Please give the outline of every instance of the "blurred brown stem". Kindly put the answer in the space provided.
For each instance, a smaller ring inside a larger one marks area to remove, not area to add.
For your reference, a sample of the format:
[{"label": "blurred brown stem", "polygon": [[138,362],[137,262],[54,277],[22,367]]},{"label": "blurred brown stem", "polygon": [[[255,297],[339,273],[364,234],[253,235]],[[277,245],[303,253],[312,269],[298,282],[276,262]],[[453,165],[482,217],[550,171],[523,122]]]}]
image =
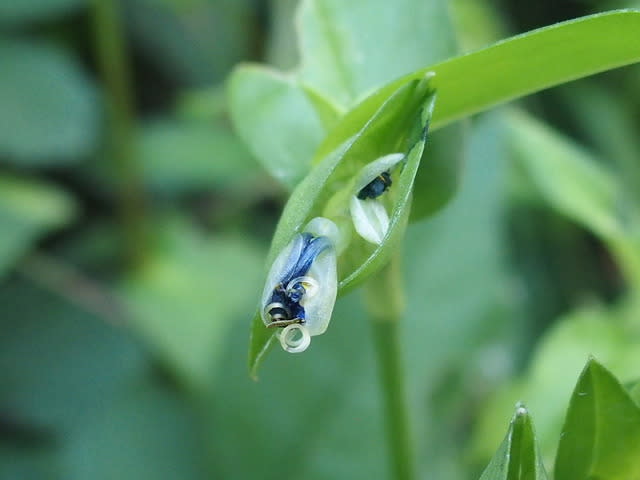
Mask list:
[{"label": "blurred brown stem", "polygon": [[140,169],[136,161],[135,134],[135,119],[133,109],[133,96],[126,48],[121,21],[120,2],[116,0],[93,0],[92,7],[96,57],[99,65],[106,92],[108,115],[109,141],[109,154],[113,161],[118,184],[118,199],[127,259],[132,264],[139,264],[143,261],[146,244],[146,232],[144,220],[144,193]]},{"label": "blurred brown stem", "polygon": [[17,271],[26,278],[46,289],[56,293],[73,304],[113,325],[123,325],[126,321],[125,308],[120,303],[115,294],[74,267],[55,258],[42,253],[34,252],[23,259],[17,266]]}]

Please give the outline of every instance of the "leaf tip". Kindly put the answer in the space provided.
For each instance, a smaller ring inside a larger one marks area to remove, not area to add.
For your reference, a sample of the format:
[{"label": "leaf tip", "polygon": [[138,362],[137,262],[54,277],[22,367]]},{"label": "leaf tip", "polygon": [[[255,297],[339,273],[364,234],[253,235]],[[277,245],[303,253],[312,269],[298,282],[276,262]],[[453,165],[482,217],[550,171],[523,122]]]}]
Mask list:
[{"label": "leaf tip", "polygon": [[599,363],[597,359],[592,355],[590,354],[588,357],[587,361],[583,370],[581,374],[581,377],[588,373],[590,373],[596,370],[606,370],[603,365]]},{"label": "leaf tip", "polygon": [[515,412],[515,416],[518,417],[523,417],[528,415],[529,414],[528,410],[525,405],[521,402],[517,402],[515,408],[516,408]]}]

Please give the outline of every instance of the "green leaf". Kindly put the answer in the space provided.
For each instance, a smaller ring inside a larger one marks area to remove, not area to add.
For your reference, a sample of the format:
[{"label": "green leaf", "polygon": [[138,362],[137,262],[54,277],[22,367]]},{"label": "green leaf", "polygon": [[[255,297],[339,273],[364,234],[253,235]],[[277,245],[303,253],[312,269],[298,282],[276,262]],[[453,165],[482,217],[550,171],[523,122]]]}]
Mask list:
[{"label": "green leaf", "polygon": [[461,180],[466,152],[468,130],[466,122],[461,122],[432,133],[426,147],[417,173],[413,196],[413,200],[410,221],[415,221],[435,213],[449,202],[457,191]]},{"label": "green leaf", "polygon": [[[433,118],[434,129],[504,102],[581,77],[640,61],[640,51],[635,36],[640,26],[640,10],[619,10],[590,16],[535,30],[500,42],[485,49],[418,70],[383,87],[373,93],[347,114],[341,123],[341,132],[326,139],[319,148],[316,160],[323,158],[358,131],[387,98],[401,85],[434,70],[436,74],[435,84],[440,99]],[[297,87],[294,80],[280,80],[279,90],[287,90],[287,96],[280,93],[281,99],[264,108],[265,100],[257,103],[251,92],[264,91],[268,76],[265,72],[251,77],[242,70],[236,70],[230,83],[237,85],[231,96],[231,108],[234,113],[234,122],[244,140],[250,144],[252,151],[278,179],[287,175],[281,171],[283,165],[295,169],[295,160],[280,161],[289,145],[297,145],[294,135],[266,138],[258,133],[286,112],[305,124],[314,122],[307,105],[299,102],[297,108],[291,108]],[[328,37],[322,44],[319,40],[307,41],[312,46],[318,44],[318,67],[303,64],[304,82],[330,98],[334,95],[344,102],[347,97],[358,98],[364,85],[375,86],[349,70],[353,55],[367,50],[353,50],[348,57],[330,55],[342,47],[341,28],[329,27],[335,9],[319,1],[305,4],[319,15],[318,25],[312,25],[311,34],[322,29]],[[238,123],[249,120],[253,105],[259,105],[264,118],[250,127]],[[363,64],[376,63],[377,57],[371,53]],[[379,26],[374,36],[392,30]],[[401,72],[388,68],[387,73],[395,76]],[[296,173],[299,179],[307,167],[302,167]],[[367,40],[373,47],[386,44]],[[322,137],[321,129],[315,129],[313,135]],[[347,12],[346,16],[352,20],[358,16]],[[305,153],[313,149],[307,141]],[[281,128],[276,128],[276,135],[283,135]],[[327,75],[321,76],[323,67],[327,69]],[[397,55],[382,58],[386,62]],[[274,116],[269,109],[279,113]],[[290,183],[296,175],[287,179]]]},{"label": "green leaf", "polygon": [[[434,112],[433,125],[434,129],[497,104],[584,76],[608,69],[640,61],[640,49],[634,40],[636,33],[640,28],[640,11],[627,10],[595,15],[536,30],[505,40],[487,48],[422,69],[395,81],[379,89],[346,114],[339,124],[320,146],[315,159],[323,158],[354,134],[388,96],[405,82],[419,77],[430,71],[435,72],[434,85],[438,92],[439,101]],[[428,213],[444,202],[455,188],[455,184],[433,208],[424,208],[424,213]],[[416,195],[418,205],[430,203],[421,199],[422,189]],[[455,176],[444,176],[450,183]],[[425,162],[422,168],[429,169],[429,163]],[[444,103],[440,101],[441,95],[445,97]],[[416,211],[416,218],[422,212]]]},{"label": "green leaf", "polygon": [[620,179],[607,167],[598,162],[583,149],[526,114],[518,112],[511,112],[509,119],[511,139],[516,165],[539,193],[555,210],[592,231],[607,243],[629,284],[640,285],[640,210],[636,204],[630,201],[630,192],[625,190],[625,180]]},{"label": "green leaf", "polygon": [[508,122],[511,142],[515,160],[547,202],[561,213],[606,238],[619,233],[622,229],[619,217],[619,207],[620,189],[612,172],[594,159],[584,150],[540,122],[524,113],[511,111]]},{"label": "green leaf", "polygon": [[67,480],[107,480],[115,478],[145,480],[197,480],[214,477],[207,471],[208,464],[206,448],[200,440],[200,423],[191,406],[182,398],[165,386],[153,382],[149,379],[135,384],[122,391],[118,398],[102,403],[95,413],[87,418],[64,441],[60,457]]},{"label": "green leaf", "polygon": [[97,143],[99,124],[98,100],[95,89],[74,59],[65,51],[49,45],[0,38],[0,56],[3,66],[0,77],[0,155],[20,165],[37,166],[64,163],[79,159],[92,152]]},{"label": "green leaf", "polygon": [[13,25],[31,22],[47,20],[69,13],[86,3],[86,0],[24,0],[16,2],[10,1],[0,2],[0,25]]},{"label": "green leaf", "polygon": [[303,84],[302,87],[310,102],[313,106],[325,130],[329,131],[332,128],[337,124],[339,120],[345,113],[343,108],[333,102],[327,97],[323,95],[311,87]]},{"label": "green leaf", "polygon": [[304,0],[300,5],[298,16],[301,59],[299,79],[339,105],[349,106],[376,88],[400,76],[447,58],[456,53],[455,36],[450,22],[447,2],[440,0],[421,1],[403,0],[392,2],[364,0]]},{"label": "green leaf", "polygon": [[626,480],[640,476],[640,410],[614,376],[595,360],[591,359],[587,364],[577,383],[570,402],[558,449],[554,475],[555,480],[568,480],[594,478],[603,478],[614,480]]},{"label": "green leaf", "polygon": [[139,153],[145,180],[156,191],[166,193],[183,193],[214,188],[227,191],[241,188],[251,183],[251,178],[256,176],[255,167],[248,152],[238,138],[226,127],[219,122],[173,119],[159,119],[144,125],[140,132]]},{"label": "green leaf", "polygon": [[[478,425],[474,431],[473,448],[475,457],[483,460],[493,453],[487,446],[500,441],[494,425],[502,418],[504,410],[520,400],[526,400],[529,407],[536,412],[536,427],[539,444],[545,461],[551,462],[555,453],[561,430],[566,405],[569,401],[574,380],[583,368],[585,358],[592,354],[606,362],[622,381],[635,380],[638,375],[637,367],[640,363],[640,344],[638,334],[632,329],[625,326],[623,315],[614,309],[593,306],[572,313],[557,320],[554,325],[541,339],[525,372],[519,377],[504,385],[495,393],[479,417]],[[629,314],[629,320],[635,321],[638,315],[634,312]]]},{"label": "green leaf", "polygon": [[[440,0],[423,1],[407,0],[391,3],[381,0],[355,0],[348,2],[332,0],[306,0],[301,2],[298,14],[299,38],[302,61],[298,69],[286,75],[255,65],[239,66],[232,74],[230,80],[230,109],[235,127],[254,155],[273,176],[291,189],[309,170],[312,156],[326,134],[325,128],[333,124],[335,113],[341,113],[374,88],[430,63],[442,60],[455,53],[455,39],[449,20],[447,2]],[[351,133],[338,142],[335,147],[360,130],[385,100],[385,98],[361,118]],[[324,158],[332,148],[315,158]],[[396,90],[388,89],[387,97]]]},{"label": "green leaf", "polygon": [[427,71],[436,71],[435,86],[444,99],[434,111],[434,128],[487,109],[495,105],[579,78],[640,61],[640,47],[637,41],[637,33],[640,28],[640,10],[617,10],[576,19],[541,28],[504,40],[486,48],[424,69],[414,75]]},{"label": "green leaf", "polygon": [[631,397],[640,408],[640,382],[638,382],[630,389],[629,393]]},{"label": "green leaf", "polygon": [[627,187],[625,193],[630,196],[629,200],[637,202],[640,198],[640,163],[637,159],[640,148],[640,139],[637,135],[637,123],[624,92],[606,88],[588,80],[583,80],[560,88],[559,94],[565,99],[567,112],[580,130],[592,143],[599,156],[609,160],[608,164],[620,174],[620,182]]},{"label": "green leaf", "polygon": [[479,480],[546,480],[547,476],[539,454],[530,414],[524,406],[518,405],[506,436],[498,450]]},{"label": "green leaf", "polygon": [[2,278],[15,262],[46,232],[60,227],[70,222],[75,215],[75,205],[72,198],[63,191],[51,185],[31,180],[0,174],[0,278]]},{"label": "green leaf", "polygon": [[[149,367],[141,348],[130,339],[122,329],[105,323],[103,319],[78,308],[67,300],[24,281],[11,279],[0,288],[0,302],[3,314],[0,318],[0,384],[4,385],[0,400],[0,411],[18,425],[31,425],[36,428],[66,435],[120,393],[123,388],[142,377]],[[74,296],[84,294],[67,286]]]},{"label": "green leaf", "polygon": [[231,116],[235,129],[248,146],[251,152],[274,177],[292,189],[308,171],[313,153],[324,136],[324,130],[305,94],[297,85],[296,80],[263,67],[246,65],[236,68],[229,81],[229,96]]},{"label": "green leaf", "polygon": [[504,14],[493,4],[485,2],[478,2],[466,0],[453,0],[450,4],[461,48],[465,52],[478,49],[494,43],[505,35]]},{"label": "green leaf", "polygon": [[259,27],[254,6],[250,0],[135,0],[123,2],[123,19],[126,23],[127,31],[131,32],[136,48],[144,52],[146,58],[171,81],[178,81],[180,85],[209,85],[213,81],[220,81],[237,62],[254,55],[254,36],[250,33]]},{"label": "green leaf", "polygon": [[[426,130],[435,99],[426,79],[422,82],[413,82],[402,87],[382,106],[360,132],[325,159],[299,184],[286,205],[275,233],[267,263],[269,265],[288,243],[296,232],[313,217],[322,216],[337,219],[346,216],[344,221],[349,229],[348,204],[353,178],[365,165],[383,155],[399,151],[407,154],[406,164],[392,190],[393,206],[391,212],[389,229],[383,244],[374,248],[354,234],[347,252],[338,261],[339,288],[342,293],[348,288],[352,288],[383,265],[401,240],[410,210],[410,200],[412,187],[426,141]],[[250,343],[249,363],[251,372],[255,376],[257,367],[271,340],[273,332],[264,327],[259,311],[254,318]]]},{"label": "green leaf", "polygon": [[0,478],[5,479],[38,479],[63,480],[64,476],[61,471],[59,459],[55,456],[56,450],[50,447],[29,448],[22,445],[8,445],[4,442],[0,444]]},{"label": "green leaf", "polygon": [[320,158],[354,134],[354,130],[400,85],[422,76],[427,72],[435,71],[434,86],[438,92],[438,104],[434,112],[432,129],[437,129],[451,122],[487,109],[498,104],[582,77],[640,61],[640,48],[637,41],[637,33],[640,29],[640,10],[619,10],[580,18],[535,30],[504,40],[486,48],[427,67],[401,78],[377,90],[346,115],[344,122],[354,126],[342,132],[342,136],[335,136],[326,140],[320,148]]},{"label": "green leaf", "polygon": [[[439,101],[434,112],[433,123],[434,129],[502,102],[577,78],[622,65],[640,61],[640,49],[634,41],[635,35],[640,28],[640,11],[617,11],[584,18],[547,27],[505,40],[487,48],[425,68],[397,80],[379,89],[346,114],[319,147],[315,160],[321,159],[354,134],[388,96],[405,82],[431,71],[435,72],[434,85],[438,92]],[[443,157],[437,157],[435,166],[425,161],[421,169],[435,168],[435,172],[420,173],[422,178],[444,178],[444,184],[452,183],[435,201],[423,198],[422,194],[433,195],[433,188],[419,189],[416,193],[416,204],[423,207],[415,212],[414,219],[431,212],[444,204],[456,188],[458,168],[454,164],[448,172]],[[441,94],[447,98],[441,104]],[[606,38],[606,43],[599,39]]]},{"label": "green leaf", "polygon": [[[327,107],[318,101],[318,97],[329,99],[335,104],[350,106],[377,87],[401,75],[454,55],[457,51],[455,38],[446,2],[438,0],[426,1],[402,0],[398,2],[375,2],[359,0],[346,3],[334,0],[309,0],[301,3],[299,14],[302,60],[299,74],[302,82],[315,94],[311,99],[320,118],[326,118]],[[434,212],[446,204],[457,190],[464,152],[465,130],[463,126],[457,125],[431,136],[418,172],[411,215],[413,221]],[[333,126],[323,143],[324,149],[314,157],[317,162],[349,137],[344,132],[356,132],[368,121],[370,114],[354,117],[351,113],[344,121],[322,122],[328,127]]]},{"label": "green leaf", "polygon": [[182,222],[164,217],[157,234],[158,249],[151,253],[144,267],[130,275],[120,288],[121,295],[129,309],[134,328],[147,342],[162,361],[169,366],[189,388],[201,389],[210,383],[210,370],[217,360],[223,345],[223,338],[232,326],[229,319],[242,314],[249,316],[254,305],[254,297],[246,293],[257,291],[261,264],[261,252],[245,240],[236,237],[222,236],[211,239]]}]

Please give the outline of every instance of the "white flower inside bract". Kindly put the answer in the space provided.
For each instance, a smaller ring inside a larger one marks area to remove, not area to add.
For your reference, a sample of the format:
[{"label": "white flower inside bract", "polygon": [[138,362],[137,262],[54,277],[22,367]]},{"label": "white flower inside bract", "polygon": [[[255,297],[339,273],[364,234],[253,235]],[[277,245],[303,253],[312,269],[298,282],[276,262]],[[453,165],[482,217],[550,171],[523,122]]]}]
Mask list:
[{"label": "white flower inside bract", "polygon": [[[368,164],[360,171],[356,180],[354,191],[350,201],[350,211],[355,230],[364,239],[369,242],[377,245],[381,244],[388,230],[390,221],[385,207],[380,198],[368,198],[362,199],[357,196],[362,190],[373,182],[385,172],[389,171],[405,158],[402,153],[393,153],[379,158]],[[382,191],[380,196],[385,194]]]},{"label": "white flower inside bract", "polygon": [[270,270],[266,280],[261,303],[262,320],[267,327],[284,327],[278,336],[284,350],[293,353],[303,352],[309,345],[311,336],[319,335],[325,332],[330,321],[337,293],[336,246],[340,239],[338,228],[332,221],[322,217],[316,217],[307,224],[302,231],[295,236],[276,258]]}]

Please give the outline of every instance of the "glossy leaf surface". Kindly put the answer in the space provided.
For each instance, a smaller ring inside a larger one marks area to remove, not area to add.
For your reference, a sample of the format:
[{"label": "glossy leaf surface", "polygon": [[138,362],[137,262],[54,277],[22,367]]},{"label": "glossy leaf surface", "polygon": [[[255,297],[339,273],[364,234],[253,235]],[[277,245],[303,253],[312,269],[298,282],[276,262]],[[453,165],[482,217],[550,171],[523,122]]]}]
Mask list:
[{"label": "glossy leaf surface", "polygon": [[579,478],[602,478],[617,480],[636,478],[640,473],[640,409],[633,401],[615,377],[595,360],[591,358],[582,373],[571,398],[558,449],[554,479],[559,480],[567,480]]},{"label": "glossy leaf surface", "polygon": [[531,417],[525,407],[518,405],[506,436],[490,463],[479,480],[546,480],[547,476],[539,454]]}]

